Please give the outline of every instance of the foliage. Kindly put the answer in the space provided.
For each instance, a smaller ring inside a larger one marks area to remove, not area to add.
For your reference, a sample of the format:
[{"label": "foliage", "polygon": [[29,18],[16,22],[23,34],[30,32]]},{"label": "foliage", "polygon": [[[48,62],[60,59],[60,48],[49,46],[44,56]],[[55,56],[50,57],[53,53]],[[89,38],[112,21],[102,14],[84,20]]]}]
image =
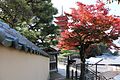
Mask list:
[{"label": "foliage", "polygon": [[[86,58],[98,56],[103,55],[105,53],[109,53],[114,54],[114,53],[113,53],[109,50],[107,46],[102,43],[98,44],[95,44],[88,47],[90,48],[87,48],[86,52],[87,50],[86,55],[87,55]],[[76,50],[66,50],[62,49],[61,51],[61,55],[64,56],[68,56],[76,54],[78,54],[80,53]],[[116,51],[115,54],[116,55]]]},{"label": "foliage", "polygon": [[[59,27],[52,24],[53,25],[51,25],[47,27],[45,26],[42,30],[41,28],[40,35],[37,36],[38,39],[41,40],[43,46],[56,45],[57,43],[57,39],[56,38],[58,37],[59,33]],[[41,45],[41,44],[40,43],[40,45]]]},{"label": "foliage", "polygon": [[37,40],[37,35],[39,35],[39,32],[33,31],[34,30],[29,30],[29,29],[27,26],[26,28],[27,24],[26,23],[22,23],[21,25],[20,23],[20,27],[18,26],[15,27],[15,29],[21,33],[23,35],[29,40],[33,42],[36,40]]},{"label": "foliage", "polygon": [[94,5],[86,5],[79,2],[77,3],[78,5],[78,9],[72,8],[72,13],[70,14],[66,13],[66,16],[70,18],[71,19],[66,25],[68,26],[63,26],[64,29],[62,30],[61,35],[59,46],[59,47],[67,49],[73,49],[73,48],[81,46],[81,44],[87,44],[85,45],[90,44],[91,46],[91,44],[103,42],[104,43],[110,47],[114,46],[116,49],[117,47],[113,42],[112,44],[113,40],[117,39],[119,35],[120,25],[120,18],[112,15],[109,15],[108,12],[109,12],[108,9],[104,8],[105,3],[99,2],[98,4]]},{"label": "foliage", "polygon": [[[55,37],[56,39],[56,35],[58,35],[58,30],[57,32],[58,26],[56,26],[52,24],[53,16],[54,15],[57,13],[57,9],[53,7],[53,3],[52,5],[51,0],[0,0],[0,19],[7,23],[12,27],[16,29],[16,26],[18,28],[19,26],[19,29],[17,29],[19,31],[30,40],[38,45],[43,45],[46,46],[43,44],[48,44],[50,45],[52,43],[56,44]],[[40,43],[39,41],[41,41],[41,44]],[[49,40],[50,38],[50,42]]]},{"label": "foliage", "polygon": [[76,54],[80,54],[76,51],[68,50],[61,50],[61,55],[64,56],[68,56]]},{"label": "foliage", "polygon": [[33,12],[32,14],[31,8],[28,4],[27,6],[27,1],[25,0],[0,0],[0,19],[1,19],[5,22],[7,23],[12,27],[16,26],[19,22],[28,21],[29,21],[30,18],[32,18]]},{"label": "foliage", "polygon": [[107,0],[108,3],[114,3],[112,2],[117,1],[119,5],[120,1],[120,0]]},{"label": "foliage", "polygon": [[69,50],[70,49],[75,49],[75,48],[79,49],[80,53],[80,57],[82,62],[81,65],[81,72],[80,79],[83,80],[84,80],[85,70],[85,64],[84,66],[87,50],[91,45],[102,43],[106,45],[110,48],[114,48],[113,47],[116,49],[118,48],[113,42],[113,40],[118,39],[118,38],[120,31],[120,18],[113,15],[109,15],[109,9],[104,8],[105,4],[99,1],[98,0],[97,4],[93,5],[86,5],[82,3],[78,2],[77,3],[78,7],[77,9],[73,8],[71,8],[72,12],[70,13],[65,13],[65,17],[60,17],[56,18],[58,21],[56,23],[61,26],[62,31],[61,33],[61,37],[59,43],[59,47],[62,48]]},{"label": "foliage", "polygon": [[117,56],[119,55],[119,52],[117,51],[113,52],[115,53],[111,53],[112,55]]},{"label": "foliage", "polygon": [[88,47],[86,51],[88,52],[86,52],[87,58],[92,57],[103,55],[105,53],[112,53],[108,48],[107,46],[102,43],[98,44],[96,44],[89,46],[89,49]]}]

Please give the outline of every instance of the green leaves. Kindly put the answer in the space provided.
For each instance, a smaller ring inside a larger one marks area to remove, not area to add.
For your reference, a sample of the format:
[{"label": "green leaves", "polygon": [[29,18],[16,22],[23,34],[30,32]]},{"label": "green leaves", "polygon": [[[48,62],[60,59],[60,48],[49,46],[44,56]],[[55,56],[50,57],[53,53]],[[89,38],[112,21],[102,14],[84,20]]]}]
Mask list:
[{"label": "green leaves", "polygon": [[8,25],[9,23],[11,27],[15,27],[17,23],[25,21],[28,22],[29,20],[32,16],[31,7],[29,5],[25,5],[27,4],[25,0],[6,0],[8,1],[4,0],[1,0],[0,3],[1,4],[0,7],[1,11],[0,12],[1,13],[3,14],[0,14],[1,19],[5,21],[4,22],[8,23]]},{"label": "green leaves", "polygon": [[79,52],[70,50],[61,50],[61,56],[68,56],[76,54],[79,54]]},{"label": "green leaves", "polygon": [[33,30],[29,30],[27,26],[26,28],[26,24],[22,24],[19,26],[15,27],[15,29],[21,33],[23,35],[29,40],[33,42],[35,42],[37,39],[37,35],[39,35],[39,33]]},{"label": "green leaves", "polygon": [[[52,5],[51,0],[0,0],[0,20],[2,20],[7,23],[12,27],[16,29],[22,34],[26,37],[31,41],[37,44],[52,44],[53,39],[57,38],[56,37],[57,34],[58,36],[58,30],[57,32],[58,27],[56,27],[56,26],[52,24],[53,16],[54,15],[57,13],[57,9],[53,7],[53,3]],[[37,40],[41,40],[42,43],[41,43]]]}]

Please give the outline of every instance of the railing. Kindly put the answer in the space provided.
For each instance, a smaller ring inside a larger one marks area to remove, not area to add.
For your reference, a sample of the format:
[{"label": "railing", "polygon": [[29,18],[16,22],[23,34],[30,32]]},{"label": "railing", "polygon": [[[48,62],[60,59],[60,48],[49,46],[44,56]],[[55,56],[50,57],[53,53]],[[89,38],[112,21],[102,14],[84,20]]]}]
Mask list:
[{"label": "railing", "polygon": [[87,74],[85,75],[86,79],[87,80],[109,80],[107,79],[102,75],[100,74],[102,73],[97,73],[97,77],[96,74],[96,72],[91,69],[86,68],[86,70]]},{"label": "railing", "polygon": [[[113,77],[108,79],[108,77],[106,77],[103,75],[104,74],[97,71],[98,66],[106,66],[106,64],[97,64],[98,62],[94,64],[85,64],[86,65],[86,71],[85,71],[86,73],[85,73],[85,77],[87,78],[85,80],[109,80],[112,79]],[[79,77],[80,77],[80,64],[73,63],[69,65],[69,68],[70,66],[73,66],[74,69],[72,71],[68,69],[69,71],[71,73],[69,74],[70,75],[71,80],[79,80]],[[120,64],[107,64],[107,66],[116,66],[116,67],[120,67]],[[70,60],[65,60],[68,66],[68,63]],[[79,69],[77,67],[79,66]],[[93,67],[93,69],[91,67]],[[94,71],[93,69],[95,69]],[[89,66],[87,67],[87,66]],[[100,61],[101,61],[101,60]],[[77,69],[76,69],[77,68]],[[76,70],[75,69],[76,69]],[[70,71],[71,71],[71,72]],[[68,79],[69,79],[69,78]]]},{"label": "railing", "polygon": [[[89,67],[88,68],[88,64],[87,67],[85,69],[85,80],[109,80],[105,78],[106,77],[100,74],[102,73],[97,72],[97,76],[96,73],[96,72]],[[79,77],[78,72],[78,70],[76,68],[76,71],[72,70],[71,73],[71,79],[74,80],[79,80],[80,75]],[[80,65],[79,66],[80,68]],[[76,65],[76,67],[77,67],[77,66]]]}]

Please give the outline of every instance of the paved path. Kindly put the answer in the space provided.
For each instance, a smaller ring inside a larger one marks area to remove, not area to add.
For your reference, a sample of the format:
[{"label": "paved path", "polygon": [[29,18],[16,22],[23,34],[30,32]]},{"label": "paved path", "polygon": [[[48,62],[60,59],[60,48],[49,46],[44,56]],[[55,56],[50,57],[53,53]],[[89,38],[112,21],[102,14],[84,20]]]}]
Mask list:
[{"label": "paved path", "polygon": [[[59,63],[58,66],[58,73],[59,73],[64,76],[66,76],[66,65]],[[75,73],[76,69],[74,69],[76,68],[70,67],[70,71],[71,71],[73,70]],[[79,76],[80,73],[80,70],[77,70]]]},{"label": "paved path", "polygon": [[112,79],[119,74],[120,74],[120,72],[118,71],[106,71],[108,72],[103,72],[102,75],[103,75],[107,78],[106,79],[110,80],[114,80]]},{"label": "paved path", "polygon": [[64,76],[66,76],[66,65],[60,64],[58,64],[58,73]]},{"label": "paved path", "polygon": [[50,73],[50,77],[51,79],[49,80],[65,80],[66,72],[66,66],[62,64],[58,64],[58,72],[52,72]]},{"label": "paved path", "polygon": [[50,75],[50,80],[65,80],[65,77],[63,76],[57,72],[51,72]]}]

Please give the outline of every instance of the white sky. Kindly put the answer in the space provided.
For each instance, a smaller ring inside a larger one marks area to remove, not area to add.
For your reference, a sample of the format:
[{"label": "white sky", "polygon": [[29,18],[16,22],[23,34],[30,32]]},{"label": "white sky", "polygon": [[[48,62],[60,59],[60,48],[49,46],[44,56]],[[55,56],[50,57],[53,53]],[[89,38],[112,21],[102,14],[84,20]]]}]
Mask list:
[{"label": "white sky", "polygon": [[[63,10],[66,12],[70,12],[70,8],[72,8],[76,6],[76,2],[81,2],[87,4],[95,4],[96,2],[96,0],[52,0],[53,6],[57,8],[59,13],[58,14],[59,16],[62,12],[62,7],[63,5]],[[110,14],[120,15],[120,3],[118,6],[117,2],[115,2],[113,3],[105,5],[111,9]],[[104,1],[106,0],[102,0]]]}]

